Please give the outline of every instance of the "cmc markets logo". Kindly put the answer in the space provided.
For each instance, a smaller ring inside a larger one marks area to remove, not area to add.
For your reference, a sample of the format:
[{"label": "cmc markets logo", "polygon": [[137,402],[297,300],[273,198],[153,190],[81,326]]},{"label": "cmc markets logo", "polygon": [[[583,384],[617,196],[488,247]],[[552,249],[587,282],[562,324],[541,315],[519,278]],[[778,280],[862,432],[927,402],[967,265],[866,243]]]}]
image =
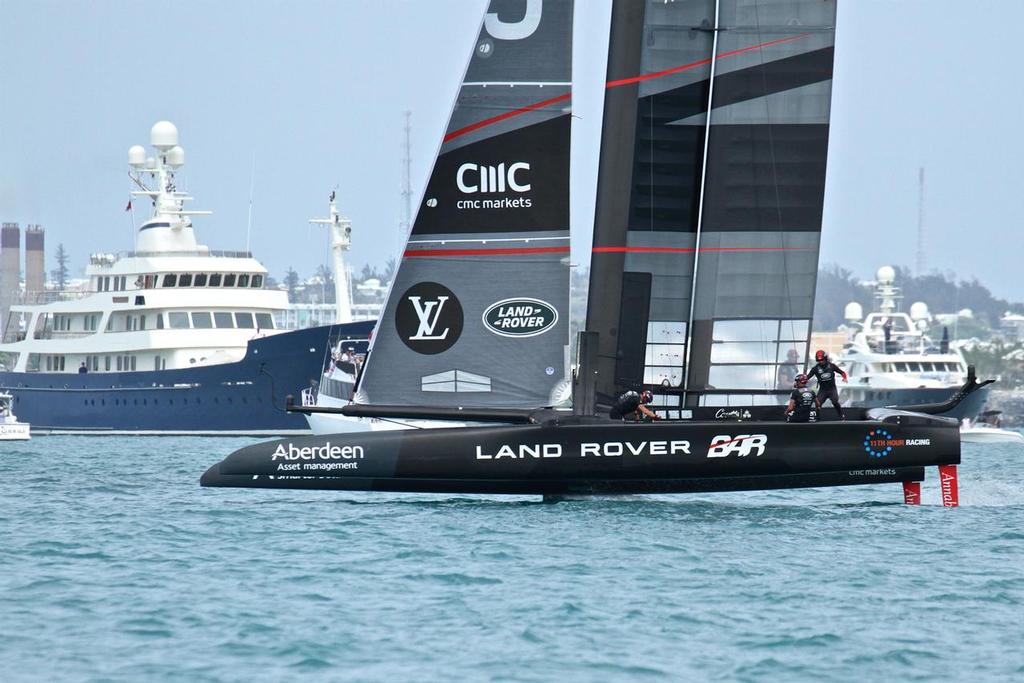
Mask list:
[{"label": "cmc markets logo", "polygon": [[767,436],[763,434],[754,434],[750,435],[738,435],[734,437],[730,435],[720,435],[712,438],[707,457],[712,458],[723,458],[732,455],[739,457],[746,457],[752,454],[756,456],[763,455],[766,449]]},{"label": "cmc markets logo", "polygon": [[462,306],[452,291],[440,284],[432,282],[421,282],[411,287],[401,296],[396,309],[395,325],[400,338],[410,349],[420,354],[431,355],[441,353],[452,347],[458,340],[463,330],[464,318]]},{"label": "cmc markets logo", "polygon": [[496,166],[481,165],[473,163],[464,163],[458,169],[456,175],[456,182],[459,189],[463,194],[488,193],[503,193],[509,191],[520,193],[529,192],[532,188],[526,174],[530,169],[530,163],[521,161],[508,165],[501,163]]},{"label": "cmc markets logo", "polygon": [[894,438],[891,433],[883,429],[876,429],[868,433],[864,438],[863,445],[865,452],[870,456],[876,458],[882,458],[892,453],[896,448],[903,447],[931,446],[930,439],[904,439]]},{"label": "cmc markets logo", "polygon": [[554,327],[558,320],[558,313],[555,307],[539,299],[525,298],[513,298],[497,302],[488,307],[483,314],[483,323],[492,332],[501,336],[519,338],[537,336]]}]

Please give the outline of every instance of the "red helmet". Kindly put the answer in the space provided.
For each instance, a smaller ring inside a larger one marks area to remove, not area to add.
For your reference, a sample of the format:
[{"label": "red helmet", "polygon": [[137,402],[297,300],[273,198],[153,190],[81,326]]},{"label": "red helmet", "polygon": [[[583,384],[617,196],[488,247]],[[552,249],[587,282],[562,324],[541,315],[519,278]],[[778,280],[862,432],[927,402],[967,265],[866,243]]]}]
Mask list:
[{"label": "red helmet", "polygon": [[795,377],[794,382],[794,386],[797,388],[802,388],[807,386],[809,379],[806,374],[801,373]]},{"label": "red helmet", "polygon": [[653,399],[653,393],[649,390],[643,390],[640,395],[641,403],[645,404],[650,403]]},{"label": "red helmet", "polygon": [[828,354],[824,350],[820,349],[815,352],[815,360],[820,363],[828,360]]}]

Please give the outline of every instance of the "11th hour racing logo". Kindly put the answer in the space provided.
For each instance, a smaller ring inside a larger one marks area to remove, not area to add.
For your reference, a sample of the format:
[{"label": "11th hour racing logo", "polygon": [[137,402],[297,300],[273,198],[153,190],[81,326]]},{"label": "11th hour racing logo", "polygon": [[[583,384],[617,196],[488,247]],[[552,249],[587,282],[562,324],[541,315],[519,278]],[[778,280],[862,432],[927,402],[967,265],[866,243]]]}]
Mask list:
[{"label": "11th hour racing logo", "polygon": [[[511,163],[502,162],[496,165],[488,165],[469,162],[461,164],[456,173],[456,185],[463,195],[489,195],[513,193],[521,194],[530,192],[532,188],[529,178],[531,167],[530,162],[518,161]],[[468,197],[458,200],[456,204],[458,209],[485,209],[530,208],[533,200],[528,197],[505,197]]]},{"label": "11th hour racing logo", "polygon": [[894,438],[892,434],[884,429],[877,429],[869,432],[864,438],[863,445],[865,452],[873,458],[882,458],[892,453],[897,447],[908,447],[931,446],[930,439],[908,439]]}]

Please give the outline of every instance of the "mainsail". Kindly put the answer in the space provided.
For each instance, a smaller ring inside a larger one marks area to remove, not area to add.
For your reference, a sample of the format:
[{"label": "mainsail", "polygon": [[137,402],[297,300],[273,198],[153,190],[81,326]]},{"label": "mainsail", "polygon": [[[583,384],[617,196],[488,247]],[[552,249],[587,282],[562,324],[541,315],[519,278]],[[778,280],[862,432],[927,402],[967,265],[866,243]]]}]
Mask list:
[{"label": "mainsail", "polygon": [[572,0],[491,0],[398,270],[359,385],[358,404],[533,408],[552,404],[565,375],[565,351],[568,339],[569,174]]},{"label": "mainsail", "polygon": [[815,286],[827,157],[836,0],[695,0],[680,2],[615,0],[613,8],[587,328],[599,333],[598,393],[607,396],[627,386],[654,385],[663,405],[689,407],[776,403],[792,369],[806,361]]}]

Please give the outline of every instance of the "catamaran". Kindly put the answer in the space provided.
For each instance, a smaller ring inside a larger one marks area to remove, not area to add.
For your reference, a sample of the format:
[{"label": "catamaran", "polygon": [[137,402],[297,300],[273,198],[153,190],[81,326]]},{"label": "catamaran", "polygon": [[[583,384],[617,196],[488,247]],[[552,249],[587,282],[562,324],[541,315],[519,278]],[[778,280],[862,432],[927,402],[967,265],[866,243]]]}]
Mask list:
[{"label": "catamaran", "polygon": [[[586,330],[579,335],[573,374],[568,371],[569,185],[572,1],[520,1],[517,13],[502,15],[495,0],[486,14],[403,258],[351,404],[341,408],[293,408],[363,418],[483,423],[472,427],[329,435],[257,444],[235,452],[202,475],[204,486],[546,494],[716,491],[903,482],[905,502],[918,502],[925,466],[940,466],[944,502],[955,505],[960,443],[957,420],[934,416],[984,386],[971,375],[960,392],[942,405],[850,410],[847,421],[789,425],[783,416],[788,393],[777,388],[777,374],[794,349],[806,364],[816,278],[828,143],[836,5],[834,0],[711,0],[673,3],[615,0],[612,10]],[[609,420],[606,409],[622,391],[652,387],[660,422],[646,424]],[[570,392],[572,408],[558,409]]]}]

